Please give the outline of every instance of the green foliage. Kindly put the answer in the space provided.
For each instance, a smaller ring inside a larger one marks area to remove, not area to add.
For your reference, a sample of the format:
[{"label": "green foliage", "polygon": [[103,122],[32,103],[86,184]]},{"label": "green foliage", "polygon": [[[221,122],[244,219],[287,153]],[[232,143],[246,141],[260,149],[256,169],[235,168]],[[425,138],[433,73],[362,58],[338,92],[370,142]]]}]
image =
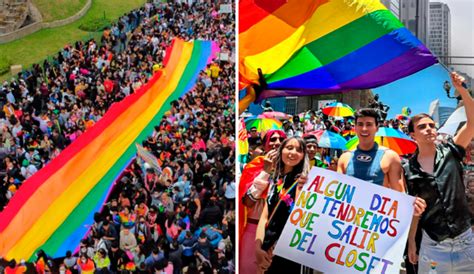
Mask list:
[{"label": "green foliage", "polygon": [[[102,32],[91,32],[79,30],[79,26],[95,18],[103,18],[105,17],[114,22],[121,16],[127,12],[143,5],[147,0],[93,0],[91,9],[87,12],[85,16],[78,20],[68,25],[60,27],[48,29],[43,29],[30,35],[8,43],[0,44],[0,55],[9,57],[13,64],[19,64],[26,68],[30,67],[34,63],[41,63],[48,56],[54,55],[67,44],[80,40],[87,40],[93,37],[99,42]],[[0,76],[0,81],[13,77],[8,73]]]},{"label": "green foliage", "polygon": [[77,27],[81,30],[91,32],[95,32],[104,30],[105,28],[110,26],[112,22],[109,19],[105,18],[97,18],[86,21]]},{"label": "green foliage", "polygon": [[6,57],[4,56],[0,56],[0,75],[3,75],[9,72],[10,70],[10,66],[12,65],[12,61]]},{"label": "green foliage", "polygon": [[32,0],[33,3],[38,9],[42,15],[44,22],[50,22],[65,19],[75,14],[81,10],[86,4],[87,0]]}]

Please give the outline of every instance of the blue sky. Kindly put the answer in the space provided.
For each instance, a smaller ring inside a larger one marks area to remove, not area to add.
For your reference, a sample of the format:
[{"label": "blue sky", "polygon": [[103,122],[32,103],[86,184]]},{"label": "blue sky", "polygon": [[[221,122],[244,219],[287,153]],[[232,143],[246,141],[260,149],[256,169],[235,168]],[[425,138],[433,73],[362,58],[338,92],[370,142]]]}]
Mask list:
[{"label": "blue sky", "polygon": [[[412,75],[373,90],[374,94],[378,93],[382,102],[390,106],[388,118],[392,118],[396,115],[401,113],[401,109],[406,106],[410,107],[412,111],[412,115],[423,112],[427,113],[431,102],[436,99],[440,99],[440,106],[452,107],[456,107],[456,100],[447,98],[443,85],[446,80],[450,81],[449,74],[442,66],[437,64]],[[451,97],[454,93],[453,87],[451,91]]]}]

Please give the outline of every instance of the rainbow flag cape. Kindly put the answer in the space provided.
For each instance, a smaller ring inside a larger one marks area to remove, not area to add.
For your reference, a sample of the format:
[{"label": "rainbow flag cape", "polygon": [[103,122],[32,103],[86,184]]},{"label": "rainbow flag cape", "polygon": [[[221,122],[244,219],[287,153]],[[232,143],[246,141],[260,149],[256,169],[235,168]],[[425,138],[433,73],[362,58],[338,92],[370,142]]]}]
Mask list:
[{"label": "rainbow flag cape", "polygon": [[240,122],[238,136],[238,148],[239,162],[242,163],[246,163],[248,159],[249,148],[248,139],[248,134],[245,125],[244,119],[240,119]]},{"label": "rainbow flag cape", "polygon": [[170,108],[170,102],[177,99],[194,85],[199,73],[214,56],[216,48],[211,41],[185,42],[181,40],[174,40],[166,55],[165,67],[161,72],[154,75],[150,81],[136,92],[120,102],[113,105],[102,119],[64,150],[61,154],[33,176],[28,179],[13,197],[4,211],[0,213],[0,256],[7,259],[26,260],[34,258],[34,252],[41,248],[52,257],[64,256],[67,250],[75,251],[81,239],[85,236],[93,222],[93,214],[100,210],[110,191],[115,180],[135,155],[136,151],[135,143],[141,143],[153,130],[153,126],[159,123],[164,112]]},{"label": "rainbow flag cape", "polygon": [[412,35],[386,7],[377,0],[241,0],[239,10],[239,74],[241,87],[254,83],[259,83],[258,69],[260,68],[267,86],[259,96],[258,100],[270,97],[312,95],[347,91],[357,89],[366,89],[378,87],[414,73],[436,63],[437,59],[431,53],[417,38]]}]

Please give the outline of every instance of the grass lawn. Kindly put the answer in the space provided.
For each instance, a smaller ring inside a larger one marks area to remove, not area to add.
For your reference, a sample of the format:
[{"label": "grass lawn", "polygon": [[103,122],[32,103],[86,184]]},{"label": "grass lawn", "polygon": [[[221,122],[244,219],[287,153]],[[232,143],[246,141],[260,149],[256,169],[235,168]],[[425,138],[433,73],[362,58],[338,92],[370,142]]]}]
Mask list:
[{"label": "grass lawn", "polygon": [[[61,27],[50,29],[44,29],[23,38],[4,44],[0,44],[0,61],[4,56],[14,64],[21,64],[25,69],[36,63],[41,62],[47,57],[55,54],[68,43],[72,43],[76,41],[94,36],[99,37],[100,33],[94,33],[82,31],[78,27],[83,23],[95,18],[101,18],[105,15],[107,18],[115,21],[121,16],[129,11],[142,6],[147,0],[93,0],[92,6],[86,15],[74,23]],[[0,80],[2,81],[11,77],[10,73],[0,76]]]},{"label": "grass lawn", "polygon": [[49,22],[64,19],[69,17],[75,14],[85,6],[87,0],[32,0],[32,1],[42,14],[44,22]]}]

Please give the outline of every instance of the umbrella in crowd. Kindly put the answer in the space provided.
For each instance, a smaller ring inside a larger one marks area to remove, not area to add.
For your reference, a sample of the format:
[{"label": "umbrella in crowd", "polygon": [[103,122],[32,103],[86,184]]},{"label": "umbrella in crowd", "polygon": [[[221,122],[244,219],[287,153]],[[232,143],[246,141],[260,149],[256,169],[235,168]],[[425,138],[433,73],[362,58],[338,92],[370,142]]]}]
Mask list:
[{"label": "umbrella in crowd", "polygon": [[250,118],[245,120],[245,125],[247,130],[249,130],[253,127],[257,128],[257,132],[265,132],[269,130],[274,130],[283,128],[282,127],[282,122],[279,121],[275,119],[269,118]]},{"label": "umbrella in crowd", "polygon": [[318,147],[329,148],[346,150],[346,145],[347,141],[340,135],[336,133],[326,130],[315,130],[317,131],[313,131],[306,134],[304,135],[312,135],[316,137],[318,141]]},{"label": "umbrella in crowd", "polygon": [[411,115],[411,109],[408,107],[403,107],[402,110],[402,115],[409,116]]},{"label": "umbrella in crowd", "polygon": [[257,117],[260,118],[271,118],[275,119],[284,120],[289,119],[291,116],[288,114],[281,112],[276,111],[273,111],[269,112],[264,112]]},{"label": "umbrella in crowd", "polygon": [[[393,128],[389,128],[381,127],[376,134],[375,138],[375,142],[382,146],[384,146],[393,150],[399,155],[403,155],[410,154],[414,153],[416,149],[416,143],[408,136],[402,132]],[[351,150],[355,150],[360,141],[357,136],[348,141],[346,145],[347,149]]]},{"label": "umbrella in crowd", "polygon": [[404,124],[408,124],[409,120],[410,122],[410,117],[403,114],[399,114],[395,116],[395,119],[399,121]]},{"label": "umbrella in crowd", "polygon": [[452,136],[454,136],[458,129],[465,123],[467,119],[465,110],[463,106],[454,111],[449,117],[447,121],[444,124],[439,130],[438,132],[441,133],[448,134]]},{"label": "umbrella in crowd", "polygon": [[328,116],[343,117],[353,116],[355,111],[349,105],[338,102],[333,102],[328,105],[322,109],[322,112]]}]

